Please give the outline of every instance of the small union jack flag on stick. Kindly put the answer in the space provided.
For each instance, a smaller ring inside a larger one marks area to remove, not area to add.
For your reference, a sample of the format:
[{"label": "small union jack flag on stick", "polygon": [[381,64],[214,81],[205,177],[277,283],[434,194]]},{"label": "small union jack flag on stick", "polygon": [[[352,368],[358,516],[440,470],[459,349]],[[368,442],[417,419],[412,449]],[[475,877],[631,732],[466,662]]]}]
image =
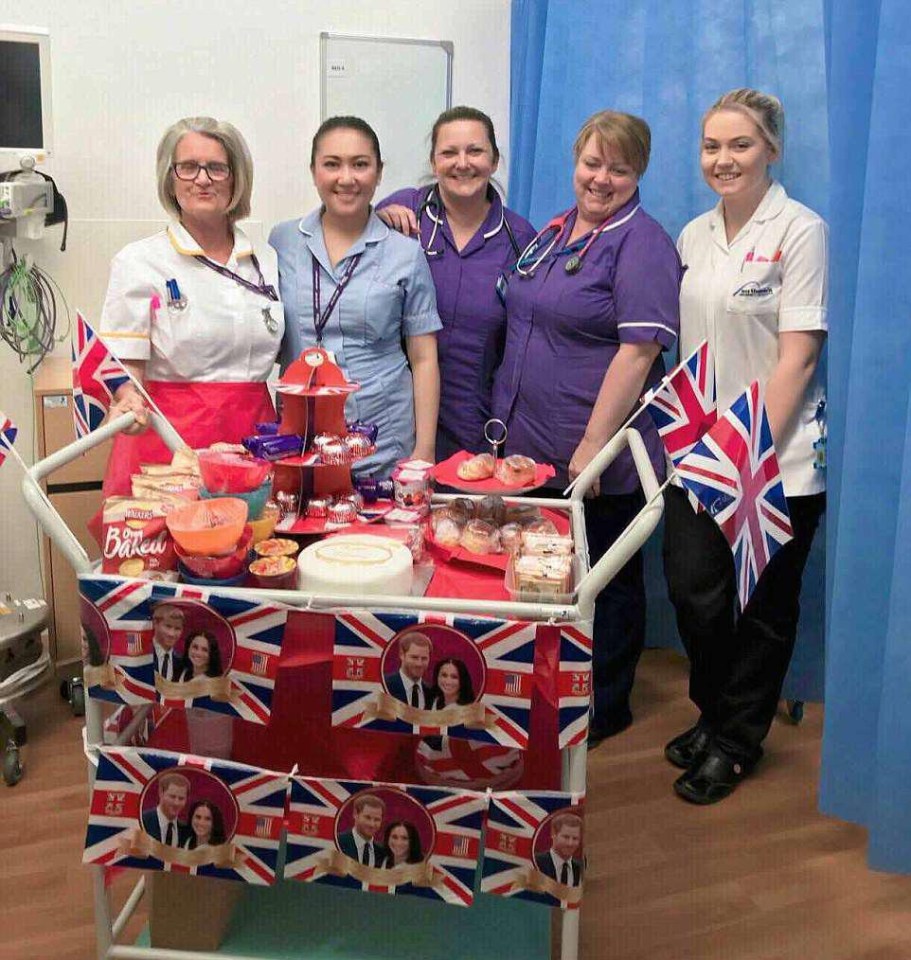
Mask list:
[{"label": "small union jack flag on stick", "polygon": [[0,466],[5,460],[7,453],[15,453],[13,446],[17,435],[18,429],[10,418],[0,411]]},{"label": "small union jack flag on stick", "polygon": [[755,380],[745,392],[676,466],[677,473],[684,485],[716,521],[733,552],[741,610],[745,608],[761,574],[778,549],[794,537],[774,446],[759,382]]},{"label": "small union jack flag on stick", "polygon": [[714,424],[717,419],[714,367],[707,341],[703,340],[699,347],[656,386],[645,395],[643,400],[672,462],[676,466]]},{"label": "small union jack flag on stick", "polygon": [[73,410],[76,438],[82,438],[97,429],[102,423],[118,389],[131,378],[124,366],[113,355],[82,314],[77,312],[73,341],[71,345],[73,372]]}]

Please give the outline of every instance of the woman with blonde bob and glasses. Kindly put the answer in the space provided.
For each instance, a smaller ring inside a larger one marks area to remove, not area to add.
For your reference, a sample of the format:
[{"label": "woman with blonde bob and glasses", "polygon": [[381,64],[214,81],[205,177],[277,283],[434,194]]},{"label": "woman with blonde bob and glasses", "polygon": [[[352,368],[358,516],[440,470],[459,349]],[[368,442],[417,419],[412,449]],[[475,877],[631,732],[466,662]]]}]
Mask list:
[{"label": "woman with blonde bob and glasses", "polygon": [[716,206],[684,227],[677,245],[687,269],[681,289],[680,352],[685,357],[707,337],[714,362],[718,410],[724,411],[755,381],[759,380],[780,469],[794,537],[777,551],[762,574],[744,610],[738,614],[735,569],[730,547],[709,513],[694,513],[682,488],[673,486],[666,491],[664,565],[679,632],[690,657],[690,697],[700,712],[696,724],[666,744],[666,759],[686,771],[673,784],[678,795],[691,803],[708,804],[724,799],[752,772],[775,713],[796,637],[801,581],[813,537],[824,508],[825,472],[821,449],[825,400],[817,365],[827,332],[827,225],[816,213],[789,197],[769,171],[782,152],[784,113],[778,98],[752,89],[736,89],[719,98],[703,118],[701,149],[702,176],[720,198]]},{"label": "woman with blonde bob and glasses", "polygon": [[[665,370],[660,355],[677,341],[681,264],[671,238],[642,208],[638,184],[649,163],[651,131],[643,119],[614,111],[601,111],[584,122],[573,147],[575,205],[555,217],[525,250],[511,273],[505,295],[507,327],[503,360],[494,377],[493,412],[508,425],[507,451],[556,466],[552,488],[557,494],[590,463],[635,409],[644,390],[659,382]],[[645,589],[641,554],[637,552],[598,597],[593,628],[594,683],[590,746],[626,728],[632,720],[629,697],[645,633]],[[591,563],[598,560],[645,503],[628,449],[603,473],[585,510]],[[657,474],[664,475],[664,450],[651,419],[644,413],[632,425],[641,432]]]},{"label": "woman with blonde bob and glasses", "polygon": [[[269,247],[256,248],[237,223],[250,215],[253,172],[251,154],[241,133],[231,124],[208,117],[191,117],[177,121],[164,134],[157,149],[157,180],[159,201],[173,220],[164,231],[126,246],[113,260],[99,331],[109,349],[122,361],[190,448],[202,448],[216,441],[237,442],[254,431],[254,424],[276,418],[266,384],[284,335],[283,309],[277,294],[277,260]],[[104,483],[104,495],[130,493],[130,478],[141,463],[170,462],[171,454],[155,434],[149,431],[141,436],[117,436]],[[132,410],[139,421],[129,432],[141,433],[147,422],[146,400],[130,381],[118,388],[110,416]]]}]

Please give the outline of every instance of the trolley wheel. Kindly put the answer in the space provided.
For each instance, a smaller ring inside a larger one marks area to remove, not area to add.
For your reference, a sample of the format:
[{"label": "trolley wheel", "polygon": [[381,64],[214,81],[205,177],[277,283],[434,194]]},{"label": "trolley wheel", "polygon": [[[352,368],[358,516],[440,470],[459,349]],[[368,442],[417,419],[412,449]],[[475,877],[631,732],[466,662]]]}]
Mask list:
[{"label": "trolley wheel", "polygon": [[3,759],[3,768],[2,772],[3,778],[7,786],[14,786],[21,780],[23,773],[23,768],[21,763],[19,747],[11,740],[6,749]]},{"label": "trolley wheel", "polygon": [[800,724],[804,715],[804,701],[800,700],[795,700],[793,701],[787,701],[787,709],[789,718],[794,725]]},{"label": "trolley wheel", "polygon": [[85,692],[83,683],[80,681],[75,681],[71,683],[71,687],[69,699],[74,717],[81,717],[85,715]]}]

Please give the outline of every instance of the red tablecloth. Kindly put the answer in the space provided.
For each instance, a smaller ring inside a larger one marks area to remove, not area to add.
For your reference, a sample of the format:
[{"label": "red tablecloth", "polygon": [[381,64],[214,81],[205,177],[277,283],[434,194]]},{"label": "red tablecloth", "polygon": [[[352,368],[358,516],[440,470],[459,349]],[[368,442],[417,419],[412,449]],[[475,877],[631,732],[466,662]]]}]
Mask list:
[{"label": "red tablecloth", "polygon": [[[293,610],[289,615],[270,723],[265,726],[234,720],[234,745],[232,759],[264,768],[290,770],[295,762],[306,775],[399,782],[421,782],[415,767],[415,755],[421,737],[331,727],[331,684],[334,619],[332,615]],[[560,781],[556,699],[559,646],[559,629],[542,624],[537,631],[529,750],[525,753],[523,773],[519,788],[558,789]],[[508,600],[501,573],[454,562],[437,567],[426,596]],[[187,750],[186,727],[182,717],[172,714],[155,732],[150,746],[176,750]]]}]

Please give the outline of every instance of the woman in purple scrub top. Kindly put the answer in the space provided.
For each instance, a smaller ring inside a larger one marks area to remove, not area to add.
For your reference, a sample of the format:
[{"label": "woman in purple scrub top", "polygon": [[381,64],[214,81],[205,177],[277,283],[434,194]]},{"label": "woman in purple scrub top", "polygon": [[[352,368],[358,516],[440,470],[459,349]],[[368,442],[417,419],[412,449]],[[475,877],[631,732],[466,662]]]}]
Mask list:
[{"label": "woman in purple scrub top", "polygon": [[[647,168],[650,149],[650,128],[641,118],[605,110],[585,121],[574,144],[574,208],[555,218],[511,273],[506,293],[507,329],[504,358],[493,383],[493,412],[508,424],[507,451],[554,464],[557,472],[551,486],[558,491],[581,472],[631,414],[644,390],[656,384],[665,373],[660,353],[675,344],[679,323],[680,259],[670,237],[641,207],[637,183]],[[642,558],[637,553],[597,598],[594,625],[594,690],[589,742],[592,746],[631,724],[629,697],[645,633],[645,599]],[[645,503],[628,450],[605,471],[585,509],[591,563],[596,562]],[[664,477],[665,462],[662,444],[647,413],[634,420],[633,427],[641,432],[657,475]]]},{"label": "woman in purple scrub top", "polygon": [[499,156],[492,119],[479,110],[459,105],[439,115],[432,129],[430,162],[435,181],[427,186],[399,190],[377,205],[377,215],[391,227],[419,239],[430,266],[436,290],[437,306],[443,326],[437,337],[441,382],[441,391],[436,450],[439,461],[462,449],[476,453],[486,448],[484,425],[491,415],[491,389],[494,370],[501,360],[507,314],[495,291],[498,275],[515,263],[519,253],[535,235],[530,223],[506,208],[490,181],[498,166]]}]

